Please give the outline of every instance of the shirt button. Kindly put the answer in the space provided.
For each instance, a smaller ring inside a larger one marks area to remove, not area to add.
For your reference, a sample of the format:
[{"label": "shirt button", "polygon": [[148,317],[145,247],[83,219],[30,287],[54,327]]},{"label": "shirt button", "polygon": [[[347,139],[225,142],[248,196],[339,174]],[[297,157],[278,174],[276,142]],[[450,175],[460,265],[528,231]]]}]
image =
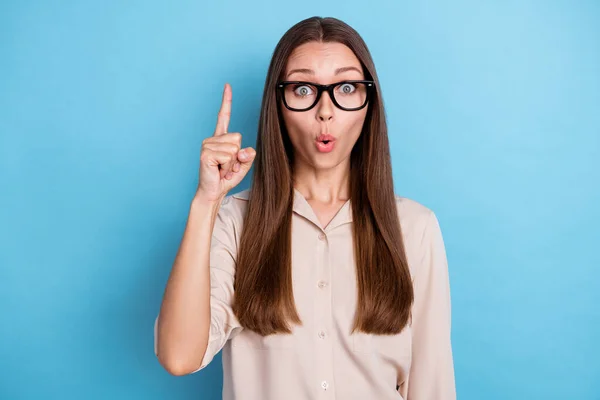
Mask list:
[{"label": "shirt button", "polygon": [[320,240],[325,240],[326,236],[326,235],[322,233],[321,234],[320,233],[318,237],[319,239]]},{"label": "shirt button", "polygon": [[319,337],[319,338],[323,339],[325,336],[326,335],[324,331],[319,331],[318,335]]},{"label": "shirt button", "polygon": [[321,288],[325,288],[327,286],[327,282],[323,281],[319,281],[318,283],[318,287]]},{"label": "shirt button", "polygon": [[321,387],[325,390],[327,390],[329,386],[327,381],[323,381],[321,384]]}]

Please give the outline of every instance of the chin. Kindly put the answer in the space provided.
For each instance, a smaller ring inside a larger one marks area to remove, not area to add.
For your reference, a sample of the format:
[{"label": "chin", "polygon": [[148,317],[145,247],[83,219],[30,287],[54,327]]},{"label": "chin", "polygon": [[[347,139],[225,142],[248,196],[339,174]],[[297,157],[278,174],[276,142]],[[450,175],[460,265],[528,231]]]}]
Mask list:
[{"label": "chin", "polygon": [[317,169],[330,169],[334,168],[338,165],[340,164],[340,160],[336,157],[328,154],[323,154],[322,157],[314,159],[313,162],[313,166]]}]

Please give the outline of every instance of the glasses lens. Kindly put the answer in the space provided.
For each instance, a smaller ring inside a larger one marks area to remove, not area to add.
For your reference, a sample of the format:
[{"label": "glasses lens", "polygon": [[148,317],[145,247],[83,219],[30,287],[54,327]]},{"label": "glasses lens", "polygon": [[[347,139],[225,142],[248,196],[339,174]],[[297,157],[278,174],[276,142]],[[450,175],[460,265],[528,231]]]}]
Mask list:
[{"label": "glasses lens", "polygon": [[285,100],[288,106],[295,109],[306,109],[312,106],[316,98],[317,94],[317,88],[312,85],[306,84],[287,84],[284,90]]},{"label": "glasses lens", "polygon": [[348,82],[346,83],[342,83],[334,87],[334,95],[335,99],[341,107],[350,109],[354,108],[358,108],[364,105],[367,99],[367,85],[364,83],[352,83]]}]

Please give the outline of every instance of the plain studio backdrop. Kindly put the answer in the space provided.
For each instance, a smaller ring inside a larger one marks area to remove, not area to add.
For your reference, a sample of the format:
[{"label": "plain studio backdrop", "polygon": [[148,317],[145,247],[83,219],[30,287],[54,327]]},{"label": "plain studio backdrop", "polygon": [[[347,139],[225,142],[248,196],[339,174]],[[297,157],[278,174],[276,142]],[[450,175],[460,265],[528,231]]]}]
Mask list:
[{"label": "plain studio backdrop", "polygon": [[[221,355],[200,374],[174,378],[160,366],[153,352],[153,324],[183,231],[197,179],[201,141],[213,132],[225,81],[233,86],[233,112],[229,130],[243,132],[243,146],[254,145],[263,86],[271,53],[282,34],[297,21],[314,15],[338,17],[357,29],[370,47],[380,79],[388,119],[396,193],[428,205],[438,215],[447,246],[452,294],[453,344],[459,400],[600,399],[600,1],[435,1],[421,2],[341,1],[264,2],[198,1],[3,1],[0,12],[0,399],[191,399],[219,400],[222,386]],[[249,188],[250,174],[234,191]]]}]

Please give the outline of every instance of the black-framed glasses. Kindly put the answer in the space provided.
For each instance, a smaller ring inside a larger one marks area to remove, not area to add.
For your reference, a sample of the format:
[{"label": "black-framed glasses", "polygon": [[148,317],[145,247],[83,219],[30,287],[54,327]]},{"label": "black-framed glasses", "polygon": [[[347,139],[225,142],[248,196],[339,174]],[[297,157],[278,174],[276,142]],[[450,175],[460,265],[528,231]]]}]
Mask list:
[{"label": "black-framed glasses", "polygon": [[277,84],[281,97],[286,108],[292,111],[296,111],[301,112],[310,110],[317,104],[323,92],[327,91],[331,99],[335,106],[345,111],[356,111],[364,108],[367,104],[375,85],[374,81],[368,80],[346,80],[327,85],[323,85],[305,81],[284,81]]}]

